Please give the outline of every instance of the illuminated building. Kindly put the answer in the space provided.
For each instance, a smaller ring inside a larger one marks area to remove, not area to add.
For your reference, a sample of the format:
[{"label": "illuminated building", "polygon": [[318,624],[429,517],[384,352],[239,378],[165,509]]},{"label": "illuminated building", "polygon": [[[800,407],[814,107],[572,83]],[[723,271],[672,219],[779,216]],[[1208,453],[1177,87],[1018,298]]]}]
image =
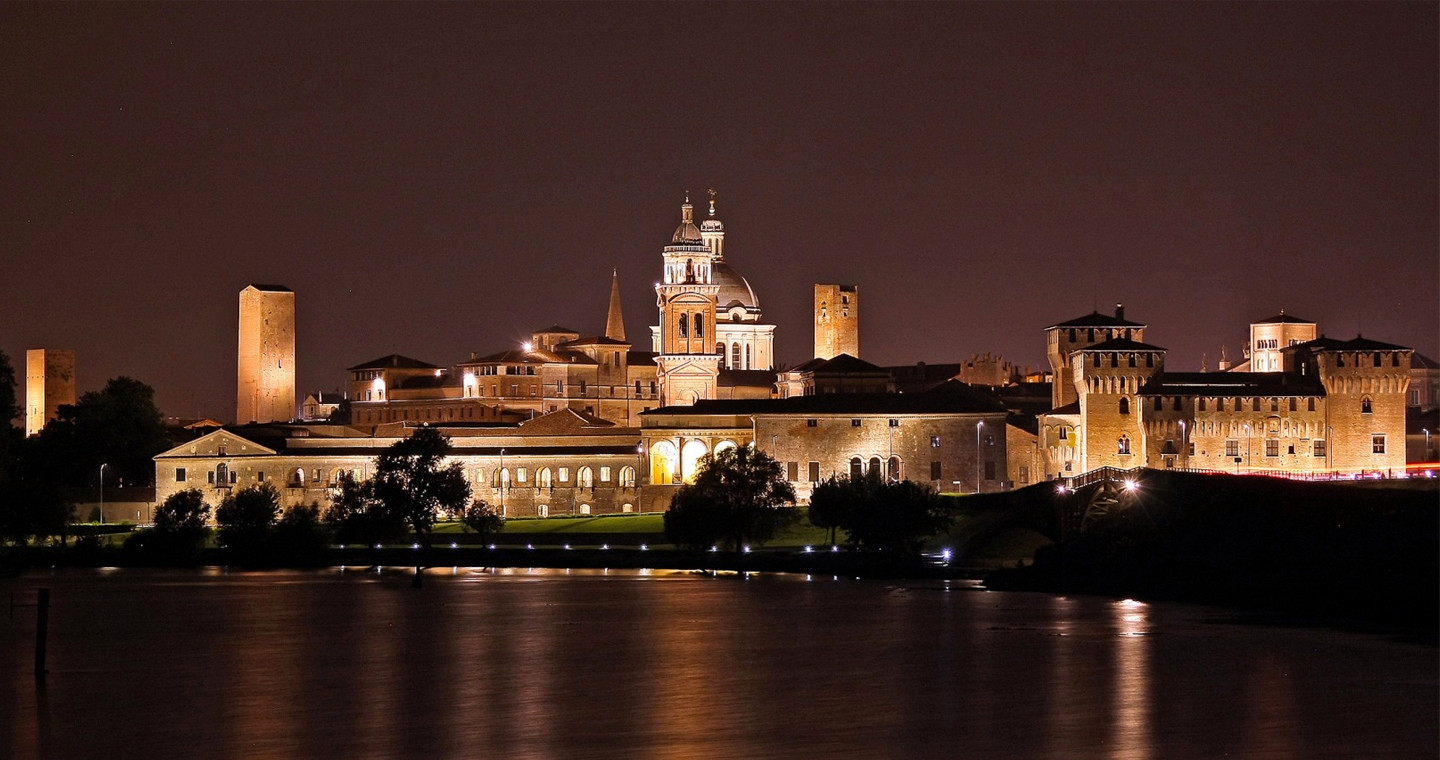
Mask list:
[{"label": "illuminated building", "polygon": [[297,418],[295,391],[295,294],[290,289],[276,285],[252,284],[243,289],[239,296],[239,320],[237,396],[236,418],[237,422],[284,422]]},{"label": "illuminated building", "polygon": [[61,405],[72,405],[76,403],[75,357],[74,351],[57,349],[32,349],[27,351],[26,392],[25,420],[27,436],[37,435],[49,421],[55,418]]}]

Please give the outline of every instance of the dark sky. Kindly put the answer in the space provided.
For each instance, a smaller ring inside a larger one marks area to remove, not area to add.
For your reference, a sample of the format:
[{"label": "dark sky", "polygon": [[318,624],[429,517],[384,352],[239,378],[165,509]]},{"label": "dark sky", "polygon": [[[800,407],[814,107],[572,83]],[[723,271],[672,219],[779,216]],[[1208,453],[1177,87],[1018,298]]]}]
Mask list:
[{"label": "dark sky", "polygon": [[1437,3],[871,4],[44,4],[2,3],[0,23],[0,347],[21,367],[27,347],[75,348],[82,392],[124,373],[152,383],[167,414],[234,416],[237,292],[248,282],[278,282],[298,291],[300,391],[340,388],[346,367],[394,351],[440,364],[504,348],[551,322],[602,332],[611,268],[619,268],[630,337],[648,340],[663,247],[677,223],[682,192],[718,188],[729,261],[751,281],[776,332],[779,361],[794,364],[811,356],[811,284],[830,280],[860,284],[863,358],[880,363],[957,360],[988,349],[1021,364],[1043,364],[1043,327],[1122,301],[1179,371],[1214,363],[1222,343],[1237,357],[1250,321],[1284,310],[1319,322],[1328,335],[1364,335],[1436,353],[1440,282],[1437,206]]}]

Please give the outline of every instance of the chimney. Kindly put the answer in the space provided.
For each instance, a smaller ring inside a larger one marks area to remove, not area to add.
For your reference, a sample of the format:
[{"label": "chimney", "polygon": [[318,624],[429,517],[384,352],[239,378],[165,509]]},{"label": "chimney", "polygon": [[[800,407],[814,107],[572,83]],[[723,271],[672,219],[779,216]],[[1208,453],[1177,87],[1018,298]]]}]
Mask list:
[{"label": "chimney", "polygon": [[1116,303],[1115,316],[1117,320],[1124,320],[1124,307],[1122,303]]}]

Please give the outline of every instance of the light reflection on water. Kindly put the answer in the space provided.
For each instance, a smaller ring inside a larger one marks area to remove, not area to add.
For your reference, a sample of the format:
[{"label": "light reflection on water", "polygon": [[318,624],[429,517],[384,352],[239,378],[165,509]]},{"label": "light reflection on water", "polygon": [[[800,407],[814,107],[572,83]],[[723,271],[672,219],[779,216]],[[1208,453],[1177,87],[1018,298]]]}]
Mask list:
[{"label": "light reflection on water", "polygon": [[1437,756],[1437,649],[1355,634],[1206,622],[1213,610],[1124,600],[987,592],[963,582],[902,584],[759,574],[713,578],[671,571],[440,568],[427,572],[423,590],[409,588],[414,570],[353,568],[316,572],[61,572],[0,581],[0,593],[54,589],[49,683],[38,691],[30,672],[33,609],[0,624],[0,758],[219,758],[368,757],[633,758],[914,757],[1133,758]]}]

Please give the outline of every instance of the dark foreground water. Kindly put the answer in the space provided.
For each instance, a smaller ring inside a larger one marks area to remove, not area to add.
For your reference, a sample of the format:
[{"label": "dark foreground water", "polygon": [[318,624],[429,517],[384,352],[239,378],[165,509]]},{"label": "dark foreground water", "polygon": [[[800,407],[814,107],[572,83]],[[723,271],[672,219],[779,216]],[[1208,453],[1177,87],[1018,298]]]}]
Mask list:
[{"label": "dark foreground water", "polygon": [[0,626],[0,757],[13,758],[954,758],[1386,758],[1435,758],[1440,727],[1436,648],[1383,636],[1237,623],[1223,611],[1185,606],[984,591],[956,583],[895,584],[788,576],[707,578],[671,572],[457,571],[432,572],[417,592],[403,573],[337,571],[268,573],[71,571],[0,580],[0,590],[28,602],[40,585],[53,588],[48,684],[38,689],[31,673],[34,609],[20,608]]}]

